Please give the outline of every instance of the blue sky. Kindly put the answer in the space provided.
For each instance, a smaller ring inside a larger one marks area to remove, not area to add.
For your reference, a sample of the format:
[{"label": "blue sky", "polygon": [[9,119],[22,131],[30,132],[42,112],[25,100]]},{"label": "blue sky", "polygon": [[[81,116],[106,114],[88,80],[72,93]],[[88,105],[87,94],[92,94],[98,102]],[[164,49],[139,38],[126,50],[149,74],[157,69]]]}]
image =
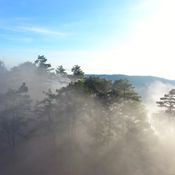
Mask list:
[{"label": "blue sky", "polygon": [[119,39],[121,35],[120,31],[126,30],[129,19],[131,19],[133,14],[129,13],[131,3],[129,0],[125,1],[107,0],[66,0],[54,0],[50,1],[46,0],[14,0],[16,1],[8,0],[1,0],[0,5],[1,9],[0,14],[0,23],[1,41],[1,48],[23,49],[34,47],[37,49],[56,49],[60,50],[75,49],[93,49],[102,45],[102,41],[110,39],[115,35],[116,39]]},{"label": "blue sky", "polygon": [[[49,0],[0,0],[0,59],[4,61],[9,67],[20,63],[27,60],[34,61],[38,55],[45,55],[55,68],[58,65],[63,64],[68,70],[75,64],[79,64],[88,73],[120,73],[129,74],[152,75],[161,76],[169,78],[174,78],[175,73],[170,71],[169,67],[165,68],[165,64],[160,64],[160,66],[156,66],[157,58],[163,55],[162,59],[165,60],[167,51],[173,50],[172,45],[173,40],[172,37],[173,31],[168,30],[174,26],[171,19],[174,17],[174,5],[173,0],[158,0]],[[160,45],[160,35],[163,40],[162,44],[169,41],[169,45]],[[167,32],[170,32],[168,38],[172,38],[167,40]],[[163,26],[167,26],[162,29],[158,30]],[[159,20],[163,18],[162,23]],[[161,52],[162,48],[165,51]],[[166,22],[168,18],[170,21]],[[171,55],[171,62],[173,57]]]}]

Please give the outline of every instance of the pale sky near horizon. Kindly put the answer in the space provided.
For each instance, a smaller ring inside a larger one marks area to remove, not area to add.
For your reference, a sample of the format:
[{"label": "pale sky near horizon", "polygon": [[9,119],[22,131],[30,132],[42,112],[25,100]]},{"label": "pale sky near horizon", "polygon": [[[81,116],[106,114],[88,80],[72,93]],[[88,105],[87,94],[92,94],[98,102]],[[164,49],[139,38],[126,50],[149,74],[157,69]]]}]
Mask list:
[{"label": "pale sky near horizon", "polygon": [[147,75],[157,76],[171,79],[175,79],[175,54],[174,50],[175,46],[175,0],[82,0],[15,0],[0,0],[0,60],[4,61],[8,67],[16,65],[25,61],[34,61],[38,55],[45,55],[53,66],[62,65],[69,70],[75,64],[79,64],[86,73],[109,74]]}]

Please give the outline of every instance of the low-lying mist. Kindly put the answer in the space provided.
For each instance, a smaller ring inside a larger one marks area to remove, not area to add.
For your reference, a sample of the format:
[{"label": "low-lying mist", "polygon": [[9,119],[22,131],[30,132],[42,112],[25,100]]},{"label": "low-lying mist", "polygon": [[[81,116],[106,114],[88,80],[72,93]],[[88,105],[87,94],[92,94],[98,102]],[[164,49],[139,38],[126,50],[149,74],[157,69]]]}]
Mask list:
[{"label": "low-lying mist", "polygon": [[[132,84],[126,80],[121,80],[111,81],[94,76],[90,77],[86,77],[80,67],[76,64],[72,69],[72,74],[67,74],[61,65],[55,73],[51,68],[44,56],[39,56],[35,63],[26,62],[8,71],[2,63],[0,65],[0,165],[0,175],[70,175],[166,175],[170,175],[175,174],[175,169],[174,165],[175,161],[175,135],[174,104],[171,100],[172,106],[171,112],[167,111],[165,106],[158,107],[156,103],[163,95],[168,93],[174,86],[157,82],[148,87],[145,93],[146,99],[141,99],[142,94],[137,94]],[[170,93],[172,100],[175,94]]]}]

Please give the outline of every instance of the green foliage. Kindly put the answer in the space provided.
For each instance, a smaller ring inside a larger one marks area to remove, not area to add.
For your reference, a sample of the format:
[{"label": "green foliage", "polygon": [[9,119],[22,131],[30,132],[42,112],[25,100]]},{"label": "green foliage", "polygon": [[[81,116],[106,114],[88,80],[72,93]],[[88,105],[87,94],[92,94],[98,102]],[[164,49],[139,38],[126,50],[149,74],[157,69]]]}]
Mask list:
[{"label": "green foliage", "polygon": [[161,96],[160,101],[155,102],[157,103],[159,107],[164,108],[165,108],[165,111],[170,114],[175,114],[175,89],[173,89],[169,91],[169,93],[164,95],[164,97],[162,97]]},{"label": "green foliage", "polygon": [[[88,129],[91,136],[94,140],[96,146],[105,145],[111,142],[115,134],[118,130],[114,124],[118,125],[116,122],[116,117],[122,116],[127,116],[131,115],[129,104],[130,104],[133,113],[133,117],[129,118],[132,122],[141,123],[142,119],[139,119],[140,111],[145,112],[139,109],[140,98],[129,83],[124,80],[121,80],[113,83],[110,81],[92,76],[94,77],[87,77],[78,81],[70,83],[68,86],[58,90],[56,94],[53,94],[50,90],[46,94],[47,96],[41,104],[43,104],[43,112],[42,116],[49,116],[49,121],[52,128],[54,128],[54,132],[56,132],[55,129],[58,129],[69,133],[70,137],[74,137],[76,132],[75,126],[77,122],[84,121],[83,116],[88,116],[92,122],[91,127]],[[117,116],[114,115],[114,110],[117,115]],[[61,122],[62,126],[58,124]],[[66,125],[66,128],[62,127]],[[51,112],[53,114],[50,116]],[[64,130],[67,128],[67,131]],[[118,109],[116,112],[116,108]]]},{"label": "green foliage", "polygon": [[57,67],[59,68],[56,69],[56,74],[61,75],[66,75],[67,74],[65,68],[61,65]]},{"label": "green foliage", "polygon": [[39,55],[36,61],[35,60],[35,64],[39,69],[40,71],[44,71],[49,72],[54,69],[51,68],[51,64],[49,64],[48,65],[47,60],[44,55]]},{"label": "green foliage", "polygon": [[31,107],[31,102],[30,98],[26,93],[28,90],[24,82],[21,87],[17,90],[10,90],[5,94],[1,94],[0,99],[3,99],[3,101],[0,101],[1,105],[0,112],[0,139],[4,138],[4,143],[8,144],[10,148],[15,148],[16,144],[16,140],[21,136],[25,134],[24,127],[26,126],[27,122],[27,116],[29,116]]},{"label": "green foliage", "polygon": [[123,98],[125,100],[131,100],[140,101],[140,96],[136,93],[132,84],[127,80],[116,80],[113,84],[112,90],[113,88],[113,93],[120,98]]},{"label": "green foliage", "polygon": [[[0,95],[0,152],[3,144],[8,144],[10,148],[16,148],[17,143],[24,143],[19,146],[19,154],[15,160],[16,170],[20,166],[20,171],[24,174],[29,174],[28,169],[34,165],[35,169],[31,171],[32,173],[39,172],[48,172],[48,174],[116,174],[136,174],[143,171],[136,172],[134,168],[138,168],[143,169],[133,163],[133,169],[131,173],[125,171],[125,165],[129,167],[132,160],[143,161],[142,153],[143,149],[147,155],[149,151],[146,143],[147,131],[151,131],[148,124],[145,110],[142,104],[139,96],[135,91],[131,83],[126,80],[119,80],[114,82],[101,78],[93,76],[85,76],[79,65],[75,65],[72,69],[73,75],[70,83],[54,92],[53,89],[45,90],[44,96],[35,106],[35,110],[31,110],[31,103],[30,96],[27,96],[28,88],[24,82],[17,90],[10,90],[6,93]],[[25,70],[29,70],[34,66],[34,70],[42,70],[47,73],[52,65],[47,64],[47,59],[43,56],[39,56],[34,65],[28,63],[21,66]],[[52,81],[57,84],[58,78],[55,74],[48,73],[44,74],[37,74],[38,78],[35,82],[39,84]],[[66,74],[65,70],[62,65],[57,68],[57,74]],[[27,133],[31,133],[32,130],[33,135],[29,134],[30,138],[25,143],[21,137]],[[25,155],[29,156],[26,163],[25,161],[21,167],[21,161]],[[28,120],[31,114],[35,122],[29,123]],[[48,170],[48,166],[42,165],[51,165],[51,169]],[[9,160],[9,166],[11,169],[12,164]],[[42,91],[39,87],[37,92]],[[146,163],[143,160],[144,168]],[[120,165],[116,167],[116,163]]]},{"label": "green foliage", "polygon": [[72,69],[71,70],[74,76],[81,77],[85,76],[84,75],[84,72],[82,71],[80,66],[78,65],[74,65]]},{"label": "green foliage", "polygon": [[102,104],[109,105],[113,103],[118,102],[122,100],[127,100],[140,101],[140,96],[135,92],[134,88],[130,82],[126,80],[118,80],[114,82],[107,80],[106,79],[93,76],[91,77],[87,77],[83,80],[84,88],[87,89],[88,89],[89,93],[93,94],[93,95],[103,102],[104,103]]},{"label": "green foliage", "polygon": [[98,96],[107,96],[111,91],[112,86],[112,82],[108,80],[97,77],[87,77],[89,78],[85,78],[84,84],[86,88],[87,87],[88,88],[90,92],[96,94]]}]

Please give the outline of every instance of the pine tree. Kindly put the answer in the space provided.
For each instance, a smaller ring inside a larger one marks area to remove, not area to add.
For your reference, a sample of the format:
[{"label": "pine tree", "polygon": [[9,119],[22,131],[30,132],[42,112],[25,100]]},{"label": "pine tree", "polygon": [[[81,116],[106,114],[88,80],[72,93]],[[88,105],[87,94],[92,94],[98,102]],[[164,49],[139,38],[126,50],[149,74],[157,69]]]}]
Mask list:
[{"label": "pine tree", "polygon": [[162,97],[161,96],[160,101],[155,102],[157,103],[159,107],[165,108],[165,111],[170,114],[174,114],[175,112],[175,89],[173,89],[169,91],[169,93],[164,95],[164,97]]}]

